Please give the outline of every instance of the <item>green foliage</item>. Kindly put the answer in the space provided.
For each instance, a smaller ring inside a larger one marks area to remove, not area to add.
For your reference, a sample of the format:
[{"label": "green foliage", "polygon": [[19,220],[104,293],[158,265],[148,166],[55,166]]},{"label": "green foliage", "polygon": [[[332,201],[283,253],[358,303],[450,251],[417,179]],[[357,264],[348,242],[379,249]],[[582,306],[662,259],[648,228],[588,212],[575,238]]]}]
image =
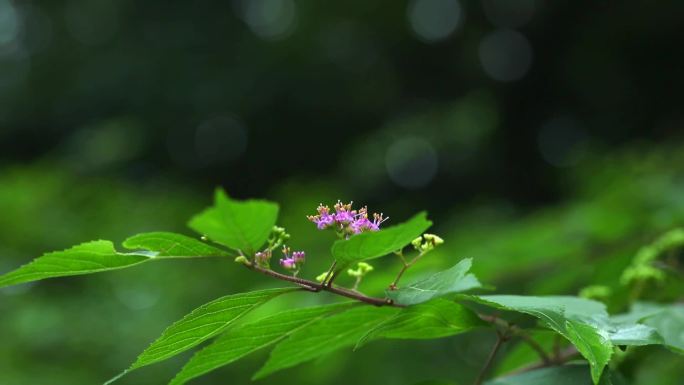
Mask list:
[{"label": "green foliage", "polygon": [[672,349],[680,353],[684,353],[684,305],[680,304],[675,304],[664,307],[662,311],[644,319],[643,323],[656,329],[663,339],[665,344]]},{"label": "green foliage", "polygon": [[[342,287],[331,279],[323,285],[299,276],[283,274],[270,269],[270,253],[278,246],[288,247],[289,234],[282,228],[270,239],[278,214],[278,205],[263,201],[235,201],[218,189],[214,205],[194,217],[188,225],[212,241],[237,251],[244,271],[244,267],[293,284],[292,288],[261,290],[223,296],[196,309],[166,329],[126,371],[109,381],[114,381],[130,371],[171,358],[212,338],[218,338],[196,353],[170,383],[179,385],[242,358],[257,350],[273,346],[269,358],[253,378],[258,379],[344,348],[360,347],[370,341],[383,338],[420,340],[444,338],[482,327],[496,328],[499,336],[523,337],[528,346],[517,348],[496,372],[505,376],[487,383],[493,385],[530,383],[617,384],[619,377],[606,369],[609,363],[617,366],[625,354],[613,354],[618,346],[664,345],[675,352],[684,353],[684,306],[637,302],[628,313],[610,316],[604,304],[590,299],[568,296],[476,295],[457,294],[483,286],[471,271],[472,259],[464,259],[452,267],[396,289],[387,290],[384,298],[369,297],[357,290],[360,280],[374,268],[362,261],[380,257],[402,249],[412,243],[419,255],[408,262],[401,253],[405,269],[443,241],[439,236],[423,233],[432,225],[423,212],[404,223],[376,232],[367,232],[333,243],[332,256],[338,262],[336,274],[355,263],[357,269],[348,269],[348,275],[357,280],[352,288]],[[184,235],[165,232],[135,234],[122,244],[133,252],[118,252],[110,241],[89,242],[64,251],[49,253],[18,269],[0,277],[0,287],[52,277],[92,273],[122,268],[157,259],[235,256],[233,253]],[[282,310],[248,323],[239,322],[247,313],[279,295],[303,289],[312,292],[328,291],[357,301],[338,304]],[[556,355],[557,340],[574,348],[589,364],[589,370],[581,365],[547,368],[506,376],[506,371],[537,361],[531,354]],[[682,232],[672,231],[640,251],[631,266],[654,268],[655,257],[681,246]],[[622,293],[607,285],[591,285],[582,290],[583,296],[609,301]],[[512,313],[536,318],[541,328],[527,330],[504,320]],[[260,263],[253,255],[267,243],[268,258]],[[474,309],[492,308],[498,316],[478,314]],[[366,279],[375,279],[376,272]]]},{"label": "green foliage", "polygon": [[641,247],[634,258],[630,266],[626,268],[620,278],[622,285],[632,285],[630,284],[642,285],[649,281],[662,282],[665,278],[665,272],[655,266],[656,260],[660,257],[684,246],[684,229],[674,229],[664,234],[651,244]]},{"label": "green foliage", "polygon": [[540,297],[504,295],[491,295],[489,296],[472,297],[477,300],[500,309],[515,311],[531,315],[537,318],[544,324],[560,334],[571,342],[590,364],[592,380],[597,383],[612,354],[613,347],[606,332],[597,328],[593,322],[589,323],[588,319],[595,317],[607,317],[605,306],[597,302],[575,297],[562,297],[558,296]]},{"label": "green foliage", "polygon": [[158,259],[197,257],[228,256],[227,252],[205,244],[197,240],[178,234],[163,232],[139,234],[128,238],[123,244],[126,248],[137,251],[129,253],[124,253],[116,251],[112,242],[103,240],[94,241],[75,246],[67,250],[48,253],[21,267],[0,277],[0,287],[55,277],[70,276],[95,273],[119,269]]},{"label": "green foliage", "polygon": [[485,385],[577,385],[591,385],[592,381],[585,365],[566,365],[557,367],[544,368],[515,375],[501,377],[485,383]]},{"label": "green foliage", "polygon": [[628,324],[626,325],[617,325],[611,328],[609,336],[611,343],[615,345],[626,346],[662,345],[666,343],[655,328],[642,324]]},{"label": "green foliage", "polygon": [[463,292],[472,289],[481,287],[480,283],[474,275],[469,273],[472,263],[472,259],[464,259],[450,269],[435,274],[427,278],[400,288],[396,290],[387,290],[387,296],[399,304],[406,305],[413,305],[428,301],[434,298],[453,293]]},{"label": "green foliage", "polygon": [[[497,364],[494,374],[497,376],[504,375],[534,364],[538,363],[540,358],[538,352],[534,350],[531,346],[521,339],[511,341],[517,343],[509,349]],[[527,334],[539,345],[548,356],[554,355],[554,345],[558,344],[557,349],[559,350],[564,347],[561,345],[561,341],[558,334],[551,330],[545,329],[540,329],[536,330],[526,330]],[[588,367],[586,371],[588,377]]]},{"label": "green foliage", "polygon": [[345,265],[357,262],[381,257],[402,249],[409,244],[431,226],[432,222],[427,219],[427,213],[422,212],[417,214],[409,220],[403,223],[375,232],[366,232],[353,236],[348,240],[339,240],[334,243],[331,250],[332,255],[340,264]]},{"label": "green foliage", "polygon": [[235,361],[255,351],[276,343],[285,338],[332,314],[345,310],[355,305],[353,302],[341,304],[321,306],[290,310],[275,314],[256,321],[238,326],[229,330],[218,338],[211,344],[195,354],[168,385],[180,385],[191,379],[199,376]]},{"label": "green foliage", "polygon": [[444,299],[434,299],[434,300],[405,308],[400,312],[371,329],[357,342],[357,348],[371,340],[380,338],[397,339],[434,339],[462,333],[484,325],[474,312],[460,304]]},{"label": "green foliage", "polygon": [[99,240],[78,245],[66,250],[48,253],[19,268],[0,277],[0,287],[50,278],[94,273],[124,268],[145,262],[154,258],[153,256],[134,253],[120,253],[115,250],[112,241]]},{"label": "green foliage", "polygon": [[225,296],[212,301],[199,307],[167,328],[158,339],[142,352],[138,358],[126,372],[167,359],[189,349],[218,334],[250,311],[279,295],[296,290],[291,288],[271,289]]},{"label": "green foliage", "polygon": [[230,256],[231,254],[225,251],[212,246],[193,238],[178,234],[166,232],[153,232],[138,234],[127,239],[123,242],[123,246],[131,250],[146,250],[151,252],[156,257],[169,257],[173,256],[180,257],[223,256]]},{"label": "green foliage", "polygon": [[660,341],[652,343],[661,343],[676,352],[684,353],[684,305],[678,304],[664,305],[651,303],[639,302],[634,305],[629,313],[617,315],[612,318],[613,322],[620,325],[638,322],[656,330],[658,335],[651,338]]},{"label": "green foliage", "polygon": [[235,250],[240,251],[248,255],[253,255],[267,240],[277,219],[279,209],[277,204],[270,202],[258,200],[237,201],[230,199],[224,191],[219,189],[215,194],[214,206],[206,209],[191,219],[189,225],[192,229],[214,241]]},{"label": "green foliage", "polygon": [[370,307],[366,306],[353,309],[313,323],[306,328],[293,333],[288,339],[276,346],[265,365],[254,375],[254,379],[263,378],[272,373],[316,358],[342,348],[354,346],[359,339],[365,335],[368,330],[376,326],[388,318],[397,314],[399,309],[387,307]]},{"label": "green foliage", "polygon": [[[515,375],[501,377],[491,381],[486,382],[485,385],[581,385],[588,385],[592,384],[592,380],[588,374],[585,365],[566,365],[554,367],[543,368],[522,373]],[[614,375],[607,371],[601,380],[600,385],[622,385],[623,383]]]}]

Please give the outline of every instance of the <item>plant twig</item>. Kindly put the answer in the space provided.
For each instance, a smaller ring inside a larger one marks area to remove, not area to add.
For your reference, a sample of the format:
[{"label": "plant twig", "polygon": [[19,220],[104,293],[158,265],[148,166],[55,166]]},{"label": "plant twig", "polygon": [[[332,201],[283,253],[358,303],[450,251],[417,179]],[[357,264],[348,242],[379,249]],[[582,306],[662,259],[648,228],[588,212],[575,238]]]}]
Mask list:
[{"label": "plant twig", "polygon": [[330,285],[319,284],[319,283],[301,278],[283,274],[272,270],[260,267],[253,263],[247,261],[243,263],[244,266],[250,269],[280,280],[286,281],[297,284],[305,289],[313,292],[326,291],[362,302],[377,306],[382,306],[405,307],[402,305],[394,303],[391,299],[371,297],[366,296],[358,292],[343,288]]},{"label": "plant twig", "polygon": [[548,364],[543,362],[536,363],[514,370],[505,374],[504,377],[505,377],[546,367],[557,365],[561,365],[569,361],[576,356],[580,352],[573,346],[571,346],[560,352],[557,358],[554,359],[554,361]]},{"label": "plant twig", "polygon": [[342,269],[336,269],[338,270],[334,270],[332,274],[325,285],[325,286],[332,287],[334,281],[339,275],[342,271]]},{"label": "plant twig", "polygon": [[525,342],[537,353],[544,364],[552,364],[553,359],[549,357],[544,348],[523,329],[515,325],[509,323],[504,320],[494,316],[478,314],[479,317],[486,322],[494,324],[507,330],[513,335],[520,338]]},{"label": "plant twig", "polygon": [[398,282],[407,269],[411,266],[405,262],[402,268],[394,280],[389,286],[389,289],[392,290],[396,290]]},{"label": "plant twig", "polygon": [[502,345],[507,339],[506,335],[497,330],[497,339],[492,349],[489,354],[485,364],[478,375],[473,385],[481,385],[494,360],[495,357]]},{"label": "plant twig", "polygon": [[335,259],[332,264],[330,268],[329,268],[325,277],[321,283],[321,284],[326,285],[334,270],[336,266],[337,262]]},{"label": "plant twig", "polygon": [[405,272],[422,257],[425,253],[421,252],[416,256],[408,262],[404,256],[402,251],[394,253],[399,256],[403,264],[402,268],[394,280],[389,286],[389,290],[396,290],[399,281]]}]

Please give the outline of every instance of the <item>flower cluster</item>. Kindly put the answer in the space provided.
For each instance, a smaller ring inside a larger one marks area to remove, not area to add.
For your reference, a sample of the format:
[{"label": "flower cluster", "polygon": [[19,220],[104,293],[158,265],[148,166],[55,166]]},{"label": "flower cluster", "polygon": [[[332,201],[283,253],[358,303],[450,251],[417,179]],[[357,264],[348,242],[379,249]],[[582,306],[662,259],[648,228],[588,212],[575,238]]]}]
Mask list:
[{"label": "flower cluster", "polygon": [[254,258],[258,266],[259,266],[263,268],[268,268],[270,264],[270,260],[272,256],[272,252],[270,249],[266,249],[266,250],[255,253]]},{"label": "flower cluster", "polygon": [[296,251],[292,252],[290,248],[291,247],[283,246],[282,251],[284,258],[279,259],[280,265],[287,270],[298,271],[300,267],[305,261],[305,251]]},{"label": "flower cluster", "polygon": [[329,207],[320,204],[317,209],[318,214],[307,216],[310,221],[316,224],[317,228],[321,230],[332,228],[336,230],[339,234],[347,236],[367,231],[378,231],[382,223],[389,218],[383,218],[383,214],[374,213],[371,220],[369,217],[367,207],[363,207],[357,210],[352,209],[352,202],[344,204],[339,200],[334,206],[335,213],[332,213]]}]

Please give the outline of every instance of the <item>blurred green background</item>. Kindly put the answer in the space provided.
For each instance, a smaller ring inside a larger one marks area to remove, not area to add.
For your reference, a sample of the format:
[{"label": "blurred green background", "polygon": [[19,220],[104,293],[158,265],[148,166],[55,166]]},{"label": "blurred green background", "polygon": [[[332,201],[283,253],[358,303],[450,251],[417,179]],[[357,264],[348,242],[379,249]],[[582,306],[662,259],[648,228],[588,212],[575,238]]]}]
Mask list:
[{"label": "blurred green background", "polygon": [[[684,225],[684,54],[682,50],[684,3],[631,1],[591,3],[530,0],[425,0],[334,3],[292,0],[253,0],[178,2],[79,0],[46,2],[0,0],[0,274],[44,253],[98,238],[119,241],[136,232],[159,230],[189,233],[184,224],[193,213],[210,204],[212,189],[221,185],[236,198],[264,197],[281,203],[281,223],[293,234],[292,247],[306,250],[310,260],[302,273],[313,278],[331,263],[327,251],[333,235],[318,233],[305,218],[321,202],[349,199],[391,216],[389,225],[427,208],[446,244],[407,275],[408,280],[473,256],[475,273],[502,294],[575,294],[587,284],[606,284],[616,292],[611,311],[626,310],[619,275],[639,248],[667,230]],[[151,264],[93,276],[57,279],[0,290],[0,385],[49,384],[98,384],[122,370],[169,324],[197,306],[223,294],[279,285],[222,260],[209,259]],[[342,352],[262,380],[266,384],[411,384],[431,378],[471,384],[494,339],[493,333],[477,333],[434,341],[373,343],[356,352]],[[621,367],[633,384],[678,384],[684,373],[683,359],[658,348],[644,348]],[[247,383],[267,354],[260,353],[193,382],[199,384]],[[165,384],[189,355],[123,377],[121,384]],[[382,260],[360,289],[378,295],[399,267],[395,259]],[[324,294],[279,300],[269,308],[313,304],[336,300]],[[681,300],[681,286],[652,290],[652,300]]]}]

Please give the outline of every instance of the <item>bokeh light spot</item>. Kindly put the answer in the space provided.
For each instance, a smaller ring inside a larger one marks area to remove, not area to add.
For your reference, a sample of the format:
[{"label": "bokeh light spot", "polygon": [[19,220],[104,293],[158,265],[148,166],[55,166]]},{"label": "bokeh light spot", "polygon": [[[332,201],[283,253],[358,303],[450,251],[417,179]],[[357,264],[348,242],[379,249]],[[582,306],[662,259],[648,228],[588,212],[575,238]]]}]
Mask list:
[{"label": "bokeh light spot", "polygon": [[436,175],[438,164],[437,154],[434,148],[430,143],[423,139],[415,137],[406,137],[395,141],[389,147],[386,153],[385,160],[387,172],[391,180],[399,186],[410,189],[415,189],[423,187],[430,183]]},{"label": "bokeh light spot", "polygon": [[457,28],[461,22],[463,16],[461,6],[457,0],[414,0],[409,4],[408,11],[408,18],[413,31],[423,40],[429,42],[433,42],[445,39],[451,35]]},{"label": "bokeh light spot", "polygon": [[294,30],[296,26],[297,16],[297,11],[296,4],[291,0],[243,0],[239,5],[239,11],[243,20],[244,20],[253,32],[262,38],[270,40],[279,40],[288,37]]},{"label": "bokeh light spot", "polygon": [[532,63],[532,48],[527,38],[518,32],[506,29],[500,29],[489,34],[482,39],[479,48],[479,55],[482,66],[485,72],[492,78],[499,81],[506,82],[514,81],[519,79],[526,75],[530,68]]},{"label": "bokeh light spot", "polygon": [[15,41],[20,31],[20,16],[17,11],[8,0],[0,0],[0,46],[9,44]]}]

